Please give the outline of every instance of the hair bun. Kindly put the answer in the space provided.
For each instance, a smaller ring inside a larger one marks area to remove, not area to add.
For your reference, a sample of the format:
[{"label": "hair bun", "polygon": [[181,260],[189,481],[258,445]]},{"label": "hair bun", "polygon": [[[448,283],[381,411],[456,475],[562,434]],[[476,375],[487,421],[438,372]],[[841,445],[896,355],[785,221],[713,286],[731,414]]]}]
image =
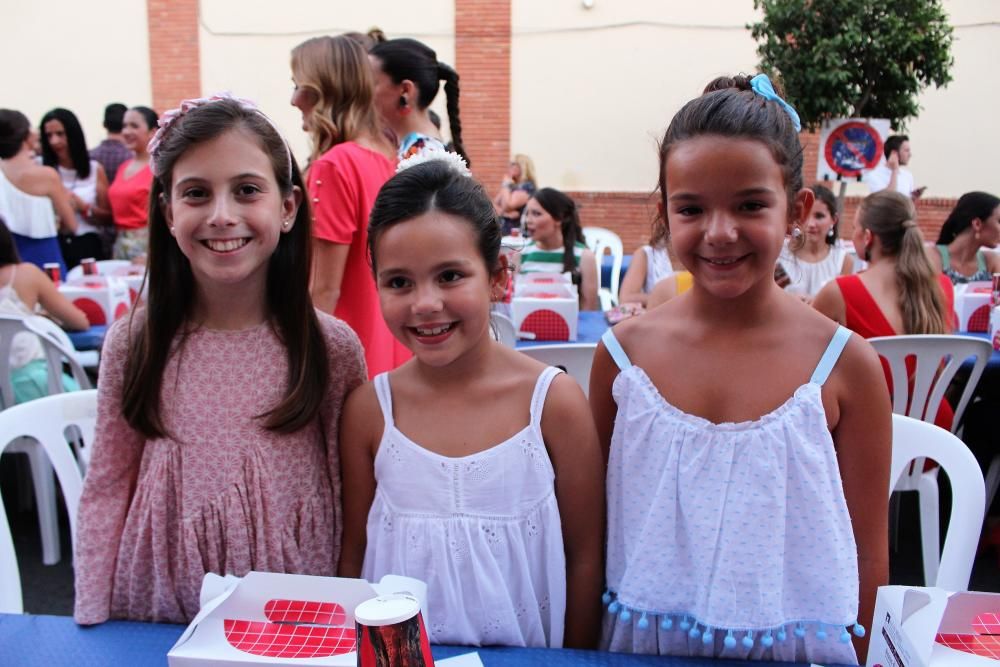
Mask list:
[{"label": "hair bun", "polygon": [[753,77],[743,74],[738,74],[733,76],[723,75],[712,80],[704,87],[703,94],[721,90],[734,89],[744,91],[751,90],[750,82]]}]

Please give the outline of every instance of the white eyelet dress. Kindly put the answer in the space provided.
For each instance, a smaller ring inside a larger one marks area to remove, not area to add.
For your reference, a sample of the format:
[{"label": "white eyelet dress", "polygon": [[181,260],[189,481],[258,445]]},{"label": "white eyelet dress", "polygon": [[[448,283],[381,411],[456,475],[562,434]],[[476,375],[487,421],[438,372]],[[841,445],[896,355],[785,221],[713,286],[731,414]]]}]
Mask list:
[{"label": "white eyelet dress", "polygon": [[664,399],[642,368],[632,365],[609,329],[603,343],[621,370],[611,389],[618,408],[612,439],[607,480],[608,524],[606,612],[602,632],[602,648],[621,652],[820,663],[857,664],[848,629],[864,634],[857,621],[859,581],[856,546],[832,438],[828,429],[820,391],[851,334],[840,326],[811,377],[779,408],[755,421],[717,424],[679,410]]},{"label": "white eyelet dress", "polygon": [[386,425],[374,462],[377,490],[368,518],[363,576],[373,582],[388,574],[408,575],[428,583],[427,627],[432,642],[446,644],[560,647],[563,641],[566,598],[566,567],[560,517],[554,489],[555,476],[541,432],[541,420],[547,390],[560,369],[549,367],[540,374],[530,403],[530,424],[511,438],[480,453],[462,457],[447,457],[431,452],[406,437],[393,423],[391,390],[387,373],[379,375],[373,380]]}]

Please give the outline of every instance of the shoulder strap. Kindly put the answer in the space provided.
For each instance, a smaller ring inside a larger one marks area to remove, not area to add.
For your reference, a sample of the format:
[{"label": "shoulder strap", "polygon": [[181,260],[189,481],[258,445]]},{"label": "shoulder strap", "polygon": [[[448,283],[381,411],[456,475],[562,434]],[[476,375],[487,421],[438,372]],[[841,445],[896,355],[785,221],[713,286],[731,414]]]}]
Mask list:
[{"label": "shoulder strap", "polygon": [[623,371],[627,369],[632,365],[626,354],[614,335],[613,330],[609,328],[603,335],[601,339],[612,358],[615,362],[619,369]]},{"label": "shoulder strap", "polygon": [[950,253],[947,245],[940,244],[935,246],[936,247],[941,256],[942,262],[942,271],[947,270],[951,268],[950,257]]},{"label": "shoulder strap", "polygon": [[374,384],[379,404],[383,414],[384,423],[386,428],[394,427],[393,416],[391,390],[389,382],[388,372],[384,372],[374,377]]},{"label": "shoulder strap", "polygon": [[546,396],[551,383],[557,375],[564,372],[562,369],[553,366],[549,366],[542,371],[537,380],[531,401],[530,410],[531,426],[541,432],[541,420]]},{"label": "shoulder strap", "polygon": [[837,362],[851,335],[851,331],[843,326],[839,326],[827,347],[812,375],[810,382],[816,384],[823,385]]},{"label": "shoulder strap", "polygon": [[977,272],[987,272],[987,267],[985,254],[982,250],[978,250],[976,254],[977,264]]}]

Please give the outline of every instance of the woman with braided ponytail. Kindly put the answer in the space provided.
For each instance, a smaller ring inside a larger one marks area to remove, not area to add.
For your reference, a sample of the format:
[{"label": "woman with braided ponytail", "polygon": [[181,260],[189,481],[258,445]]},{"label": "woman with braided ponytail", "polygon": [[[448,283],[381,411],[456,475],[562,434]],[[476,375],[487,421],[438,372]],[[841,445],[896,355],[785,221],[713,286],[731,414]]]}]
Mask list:
[{"label": "woman with braided ponytail", "polygon": [[471,164],[463,146],[459,113],[459,76],[453,68],[437,60],[436,53],[426,45],[414,39],[402,38],[378,43],[368,53],[374,69],[375,87],[375,105],[384,123],[393,131],[398,141],[398,157],[403,159],[427,150],[445,151],[444,141],[430,117],[429,107],[439,91],[440,82],[444,81],[447,112],[453,150]]}]

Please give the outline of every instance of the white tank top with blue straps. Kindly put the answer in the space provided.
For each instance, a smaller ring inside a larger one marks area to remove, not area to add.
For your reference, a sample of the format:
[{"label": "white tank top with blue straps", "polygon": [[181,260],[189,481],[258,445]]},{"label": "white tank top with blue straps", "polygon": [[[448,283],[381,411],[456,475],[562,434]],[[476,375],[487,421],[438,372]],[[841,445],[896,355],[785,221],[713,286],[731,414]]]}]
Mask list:
[{"label": "white tank top with blue straps", "polygon": [[641,367],[633,366],[610,329],[602,340],[620,370],[611,390],[617,406],[607,477],[608,524],[606,609],[601,645],[613,651],[846,664],[858,662],[848,631],[862,632],[857,620],[859,587],[857,549],[842,486],[836,454],[822,401],[822,388],[851,334],[840,326],[811,376],[782,406],[754,421],[716,424],[668,404]]}]

